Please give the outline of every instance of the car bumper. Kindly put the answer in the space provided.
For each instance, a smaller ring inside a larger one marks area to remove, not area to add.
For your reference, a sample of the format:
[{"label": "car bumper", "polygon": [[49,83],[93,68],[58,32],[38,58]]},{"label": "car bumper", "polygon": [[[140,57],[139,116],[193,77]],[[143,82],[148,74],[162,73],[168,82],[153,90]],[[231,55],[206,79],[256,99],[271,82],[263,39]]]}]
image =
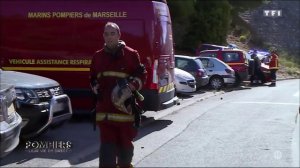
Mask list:
[{"label": "car bumper", "polygon": [[176,92],[181,93],[187,93],[196,91],[196,81],[192,79],[193,80],[189,80],[185,81],[180,80],[176,82],[175,83],[176,88]]},{"label": "car bumper", "polygon": [[226,84],[234,84],[236,80],[235,81],[235,77],[223,77],[225,85]]},{"label": "car bumper", "polygon": [[209,77],[208,76],[204,76],[206,77],[196,78],[196,84],[197,88],[200,87],[207,85],[209,82]]},{"label": "car bumper", "polygon": [[70,119],[72,115],[72,111],[71,104],[69,97],[66,95],[58,95],[60,96],[55,96],[48,102],[43,102],[39,104],[35,104],[31,105],[27,104],[21,104],[18,110],[22,117],[24,126],[22,129],[22,137],[27,138],[29,138],[37,135],[41,133],[49,127],[50,125],[62,122]]},{"label": "car bumper", "polygon": [[244,71],[245,72],[235,72],[239,75],[239,79],[242,81],[248,80],[248,74],[249,76],[248,72]]},{"label": "car bumper", "polygon": [[181,85],[177,87],[176,85],[176,91],[179,93],[184,93],[195,92],[196,90],[196,85],[193,86],[195,87],[191,87],[187,85]]},{"label": "car bumper", "polygon": [[0,158],[4,157],[5,156],[11,152],[18,146],[19,142],[19,137],[21,129],[21,125],[22,119],[18,113],[15,113],[14,120],[13,122],[8,125],[7,124],[5,121],[1,122],[0,135],[0,147],[1,145],[0,152]]}]

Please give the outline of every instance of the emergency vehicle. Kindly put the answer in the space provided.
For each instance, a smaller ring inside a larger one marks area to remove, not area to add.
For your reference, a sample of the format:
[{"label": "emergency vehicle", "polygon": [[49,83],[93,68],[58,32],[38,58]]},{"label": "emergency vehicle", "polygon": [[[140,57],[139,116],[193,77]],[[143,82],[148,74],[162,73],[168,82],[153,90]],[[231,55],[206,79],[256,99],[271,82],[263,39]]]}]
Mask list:
[{"label": "emergency vehicle", "polygon": [[249,76],[248,67],[249,69],[248,61],[246,58],[246,52],[242,50],[236,49],[220,49],[216,50],[205,50],[200,52],[198,56],[203,57],[214,57],[224,62],[228,65],[235,71],[236,79],[236,83],[238,84],[243,81],[248,80]]},{"label": "emergency vehicle", "polygon": [[102,35],[105,23],[109,21],[117,23],[120,27],[121,31],[121,40],[124,40],[126,44],[139,52],[141,58],[141,62],[145,65],[148,73],[148,78],[141,92],[145,98],[143,105],[144,109],[155,111],[172,106],[177,103],[178,99],[175,95],[174,82],[174,58],[172,29],[171,20],[168,7],[166,1],[134,0],[112,0],[108,1],[104,0],[90,1],[79,0],[73,1],[50,1],[45,0],[41,1],[19,0],[1,0],[0,5],[0,67],[5,70],[11,70],[27,72],[51,78],[59,82],[71,99],[73,108],[76,112],[89,110],[93,108],[92,98],[89,83],[89,75],[91,60],[95,51],[101,49],[104,43]]}]

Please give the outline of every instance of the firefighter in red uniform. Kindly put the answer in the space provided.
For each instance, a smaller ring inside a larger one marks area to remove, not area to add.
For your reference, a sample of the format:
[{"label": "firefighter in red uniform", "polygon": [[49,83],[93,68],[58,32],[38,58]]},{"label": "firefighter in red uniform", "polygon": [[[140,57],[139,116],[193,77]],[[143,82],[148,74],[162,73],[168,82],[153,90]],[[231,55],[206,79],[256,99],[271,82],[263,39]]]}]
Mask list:
[{"label": "firefighter in red uniform", "polygon": [[276,86],[276,73],[279,68],[278,57],[277,52],[276,54],[275,49],[274,49],[270,51],[272,52],[271,53],[269,61],[269,66],[271,78],[271,84],[268,86]]},{"label": "firefighter in red uniform", "polygon": [[133,107],[136,102],[132,103],[133,92],[135,93],[142,88],[146,75],[146,71],[143,65],[142,65],[137,51],[125,45],[125,43],[120,40],[121,33],[119,27],[116,23],[109,22],[105,25],[103,35],[105,43],[103,48],[96,52],[92,60],[90,75],[90,81],[93,92],[97,95],[96,112],[96,121],[100,131],[100,137],[101,143],[99,155],[99,167],[131,167],[131,163],[134,149],[132,142],[137,133],[137,130],[134,126],[134,120]]}]

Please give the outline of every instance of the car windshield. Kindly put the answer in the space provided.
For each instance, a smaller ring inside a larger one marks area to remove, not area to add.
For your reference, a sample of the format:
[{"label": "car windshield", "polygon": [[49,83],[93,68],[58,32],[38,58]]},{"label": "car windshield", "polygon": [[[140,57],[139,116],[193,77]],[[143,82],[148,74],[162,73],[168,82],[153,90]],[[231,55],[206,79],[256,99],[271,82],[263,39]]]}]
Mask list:
[{"label": "car windshield", "polygon": [[224,62],[236,62],[240,61],[240,58],[238,53],[234,52],[225,52],[221,55],[223,56]]}]

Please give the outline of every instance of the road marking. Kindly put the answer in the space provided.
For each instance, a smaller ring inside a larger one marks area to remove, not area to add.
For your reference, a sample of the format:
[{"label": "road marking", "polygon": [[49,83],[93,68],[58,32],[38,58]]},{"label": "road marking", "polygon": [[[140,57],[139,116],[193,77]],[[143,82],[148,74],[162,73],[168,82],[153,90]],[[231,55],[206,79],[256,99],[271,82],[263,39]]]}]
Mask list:
[{"label": "road marking", "polygon": [[248,101],[250,102],[244,101],[246,102],[232,102],[230,103],[243,104],[265,104],[280,105],[297,105],[298,107],[299,103],[287,103],[273,102],[252,102]]},{"label": "road marking", "polygon": [[299,91],[294,94],[293,95],[293,96],[298,97],[299,97]]}]

